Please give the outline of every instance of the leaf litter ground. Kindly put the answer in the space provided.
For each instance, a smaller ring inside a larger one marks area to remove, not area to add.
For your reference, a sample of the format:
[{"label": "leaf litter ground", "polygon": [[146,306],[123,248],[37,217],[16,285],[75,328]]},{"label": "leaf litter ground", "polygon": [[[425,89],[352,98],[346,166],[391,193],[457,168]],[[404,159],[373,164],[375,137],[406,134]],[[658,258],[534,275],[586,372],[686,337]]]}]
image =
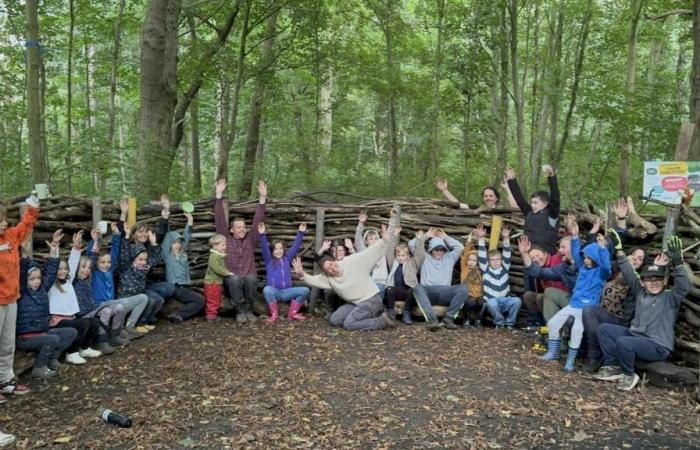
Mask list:
[{"label": "leaf litter ground", "polygon": [[[214,325],[198,319],[180,326],[161,323],[157,330],[115,354],[91,361],[47,382],[30,381],[33,394],[12,400],[0,409],[2,430],[18,435],[18,448],[320,448],[356,448],[395,449],[418,448],[586,448],[698,448],[700,444],[700,417],[689,394],[645,385],[631,393],[619,393],[613,383],[596,382],[579,374],[565,376],[559,365],[539,363],[529,347],[533,340],[522,333],[459,330],[430,333],[419,325],[369,333],[351,332],[331,327],[321,319],[267,326],[261,322],[240,326],[227,319]],[[129,429],[120,429],[104,423],[96,415],[101,406],[128,414],[135,424]]]}]

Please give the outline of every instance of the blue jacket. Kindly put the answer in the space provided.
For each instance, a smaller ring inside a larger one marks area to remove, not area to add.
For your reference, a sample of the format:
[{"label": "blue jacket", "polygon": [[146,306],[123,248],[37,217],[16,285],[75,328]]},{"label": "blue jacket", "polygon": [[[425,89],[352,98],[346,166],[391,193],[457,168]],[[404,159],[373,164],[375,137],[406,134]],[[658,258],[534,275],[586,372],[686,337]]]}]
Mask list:
[{"label": "blue jacket", "polygon": [[580,252],[581,240],[577,237],[573,237],[571,244],[571,252],[578,269],[578,276],[576,280],[576,284],[571,296],[570,305],[575,308],[582,308],[586,306],[594,306],[599,304],[602,291],[604,285],[611,273],[610,257],[607,248],[602,248],[596,243],[587,245],[583,250],[583,254],[591,259],[595,262],[595,267],[590,268],[586,268],[584,264],[584,259]]},{"label": "blue jacket", "polygon": [[[166,234],[161,244],[161,250],[166,267],[166,278],[168,282],[177,285],[191,285],[190,269],[188,259],[187,250],[191,237],[192,227],[187,225],[181,234],[175,231],[171,231]],[[171,247],[176,240],[182,240],[181,252],[177,256],[172,254]]]},{"label": "blue jacket", "polygon": [[94,260],[92,275],[92,292],[96,308],[103,302],[115,299],[114,274],[118,264],[120,255],[122,238],[120,234],[113,234],[111,241],[111,258],[112,262],[110,270],[103,272],[98,269],[96,263],[96,255],[92,254],[93,241],[89,241],[86,254]]},{"label": "blue jacket", "polygon": [[17,311],[16,334],[21,335],[29,333],[39,333],[46,332],[49,328],[49,321],[50,317],[48,291],[55,282],[59,264],[59,258],[48,258],[42,271],[42,282],[38,289],[34,291],[30,290],[27,285],[28,272],[31,268],[39,266],[33,261],[26,258],[22,258],[21,263],[21,269],[20,286],[21,296],[17,304]]}]

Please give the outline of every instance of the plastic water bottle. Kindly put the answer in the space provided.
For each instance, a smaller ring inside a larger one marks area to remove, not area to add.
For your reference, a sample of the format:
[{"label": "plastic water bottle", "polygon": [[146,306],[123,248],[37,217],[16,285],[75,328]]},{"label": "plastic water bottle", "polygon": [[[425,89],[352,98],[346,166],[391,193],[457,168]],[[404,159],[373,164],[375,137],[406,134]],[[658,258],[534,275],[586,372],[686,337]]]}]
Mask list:
[{"label": "plastic water bottle", "polygon": [[110,410],[106,408],[100,408],[99,413],[100,417],[106,422],[117,426],[121,428],[130,428],[132,424],[132,421],[129,417],[114,411]]}]

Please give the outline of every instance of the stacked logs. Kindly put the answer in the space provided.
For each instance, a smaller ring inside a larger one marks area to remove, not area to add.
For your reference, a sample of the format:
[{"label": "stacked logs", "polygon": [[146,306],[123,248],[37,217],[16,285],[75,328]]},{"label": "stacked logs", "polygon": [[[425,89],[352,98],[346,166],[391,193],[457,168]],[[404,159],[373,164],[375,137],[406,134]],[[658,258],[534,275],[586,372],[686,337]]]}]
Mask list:
[{"label": "stacked logs", "polygon": [[[406,241],[413,237],[417,230],[438,227],[457,239],[465,240],[476,225],[483,224],[489,226],[493,215],[502,216],[503,224],[512,228],[514,238],[521,232],[524,221],[521,212],[508,209],[500,209],[483,212],[459,210],[456,205],[443,201],[419,198],[365,199],[345,194],[332,194],[347,200],[331,202],[318,198],[318,194],[301,194],[289,199],[269,201],[265,221],[270,242],[279,239],[289,244],[294,239],[299,223],[306,222],[309,227],[300,253],[307,271],[313,271],[313,256],[322,239],[340,240],[354,237],[359,212],[364,210],[368,215],[367,227],[379,228],[381,224],[387,222],[392,207],[400,212],[402,227],[401,240]],[[117,221],[120,213],[118,203],[82,197],[55,196],[42,202],[40,218],[34,229],[33,240],[33,258],[42,262],[49,254],[45,243],[56,229],[63,229],[68,243],[72,233],[84,229],[87,234],[97,220]],[[692,271],[700,271],[700,245],[695,245],[700,235],[700,219],[691,208],[681,207],[675,232],[683,238],[687,250],[684,255],[690,270],[693,287],[680,309],[678,318],[676,356],[690,367],[698,367],[700,352],[698,333],[700,326],[700,276],[695,276]],[[188,250],[194,284],[202,284],[208,258],[208,238],[214,234],[214,199],[203,199],[195,202],[193,237]],[[669,222],[661,215],[639,215],[632,207],[628,223],[631,237],[626,245],[644,247],[651,256],[658,253],[662,245],[662,239]],[[523,292],[523,264],[515,244],[511,269],[511,287],[516,295]],[[229,218],[242,216],[250,227],[257,201],[227,204]],[[606,220],[610,214],[589,205],[575,207],[571,212],[577,216],[584,230],[596,215]],[[160,205],[146,204],[137,209],[137,220],[155,225],[160,217]],[[7,206],[9,223],[15,224],[20,215],[20,202],[26,197],[22,196],[2,201]],[[170,230],[179,230],[185,226],[185,218],[178,204],[171,204]],[[259,283],[262,288],[264,281],[264,265],[259,263]],[[459,280],[459,266],[455,270],[455,282]],[[70,247],[67,243],[62,250],[67,255]],[[258,261],[262,261],[258,250]]]}]

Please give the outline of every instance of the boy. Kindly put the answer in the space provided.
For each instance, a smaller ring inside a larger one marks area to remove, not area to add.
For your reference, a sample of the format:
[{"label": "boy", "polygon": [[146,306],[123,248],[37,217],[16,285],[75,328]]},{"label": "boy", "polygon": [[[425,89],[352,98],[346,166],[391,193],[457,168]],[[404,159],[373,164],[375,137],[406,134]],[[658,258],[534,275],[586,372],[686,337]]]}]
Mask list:
[{"label": "boy", "polygon": [[[478,254],[479,266],[483,274],[484,295],[486,306],[493,318],[497,329],[501,329],[505,326],[509,331],[514,331],[518,313],[521,306],[520,298],[510,296],[509,273],[511,262],[510,230],[505,226],[501,233],[503,241],[503,255],[496,250],[487,251],[485,241],[486,229],[480,224],[475,230],[478,241]],[[507,317],[503,318],[506,313]]]},{"label": "boy", "polygon": [[395,318],[395,305],[396,301],[404,300],[404,305],[402,313],[402,322],[407,325],[411,325],[413,323],[411,319],[411,311],[415,305],[415,301],[413,295],[413,290],[418,283],[418,273],[425,258],[425,248],[424,244],[426,236],[422,230],[416,231],[416,252],[414,257],[410,256],[409,247],[405,244],[396,244],[396,241],[392,239],[389,244],[387,261],[391,267],[386,282],[386,300],[387,312],[392,319]]},{"label": "boy", "polygon": [[634,371],[634,363],[637,358],[646,361],[664,361],[673,350],[675,320],[678,308],[690,289],[688,275],[683,264],[681,240],[675,236],[669,236],[667,254],[671,261],[675,279],[673,289],[666,290],[665,266],[653,265],[646,266],[642,271],[640,284],[632,267],[622,249],[619,237],[615,232],[611,231],[613,241],[615,246],[619,267],[636,300],[635,314],[629,329],[623,326],[607,323],[601,325],[598,330],[598,337],[603,354],[603,366],[593,377],[599,380],[610,381],[618,380],[617,389],[627,391],[634,389],[640,378]]},{"label": "boy", "polygon": [[208,322],[214,322],[218,320],[218,311],[220,307],[222,298],[224,278],[232,276],[232,272],[227,269],[225,261],[226,256],[227,240],[225,236],[220,234],[216,234],[209,239],[210,251],[207,269],[204,280],[205,308],[205,314]]}]

